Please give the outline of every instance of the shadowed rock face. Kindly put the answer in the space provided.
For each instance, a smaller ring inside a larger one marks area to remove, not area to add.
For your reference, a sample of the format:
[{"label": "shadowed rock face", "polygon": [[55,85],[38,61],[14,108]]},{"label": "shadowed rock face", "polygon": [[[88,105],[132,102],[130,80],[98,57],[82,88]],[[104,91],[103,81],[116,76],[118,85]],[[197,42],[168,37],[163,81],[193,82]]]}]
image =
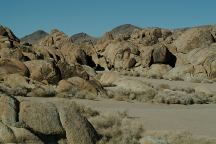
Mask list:
[{"label": "shadowed rock face", "polygon": [[23,37],[24,38],[19,39],[22,40],[20,41],[26,43],[33,44],[37,42],[42,39],[48,35],[48,33],[42,30],[40,30],[33,32],[33,33]]}]

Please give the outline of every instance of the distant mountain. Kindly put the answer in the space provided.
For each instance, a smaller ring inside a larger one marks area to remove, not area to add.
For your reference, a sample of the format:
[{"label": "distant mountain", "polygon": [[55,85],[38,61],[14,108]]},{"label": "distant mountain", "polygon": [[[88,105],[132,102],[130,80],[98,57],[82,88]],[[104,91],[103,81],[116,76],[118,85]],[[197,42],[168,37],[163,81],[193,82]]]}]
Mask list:
[{"label": "distant mountain", "polygon": [[87,34],[82,32],[83,33],[78,33],[73,35],[70,37],[73,43],[77,44],[81,44],[86,43],[87,44],[91,43],[95,44],[97,42],[97,38],[91,36]]},{"label": "distant mountain", "polygon": [[136,29],[142,29],[138,27],[130,24],[123,24],[125,25],[121,25],[111,30],[110,32],[114,37],[118,35],[129,35]]},{"label": "distant mountain", "polygon": [[33,33],[26,36],[20,39],[22,41],[20,42],[24,42],[28,43],[33,44],[40,40],[48,35],[48,33],[42,30],[40,30],[33,32]]}]

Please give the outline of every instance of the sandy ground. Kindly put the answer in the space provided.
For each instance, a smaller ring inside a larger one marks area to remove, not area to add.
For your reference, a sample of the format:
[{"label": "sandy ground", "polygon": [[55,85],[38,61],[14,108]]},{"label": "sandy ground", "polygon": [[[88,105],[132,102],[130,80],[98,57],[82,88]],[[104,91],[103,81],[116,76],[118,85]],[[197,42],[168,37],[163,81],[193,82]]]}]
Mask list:
[{"label": "sandy ground", "polygon": [[[198,105],[191,105],[187,106],[183,105],[171,105],[155,104],[137,103],[139,102],[132,103],[106,99],[101,99],[97,101],[87,100],[80,100],[78,99],[74,101],[82,104],[102,112],[128,111],[129,116],[137,118],[143,125],[146,130],[155,131],[153,130],[160,131],[171,131],[175,132],[182,131],[189,131],[194,135],[199,137],[216,138],[216,104]],[[128,77],[134,79],[136,79],[153,84],[154,85],[166,84],[170,86],[170,88],[179,87],[186,88],[190,87],[191,88],[195,88],[198,86],[203,86],[207,88],[214,93],[216,92],[216,83],[209,84],[207,83],[196,83],[181,81],[172,81],[160,79],[150,79],[141,77],[137,77],[123,76],[124,77]]]},{"label": "sandy ground", "polygon": [[165,105],[153,104],[137,103],[122,102],[113,100],[105,99],[101,99],[97,101],[89,100],[75,99],[76,102],[84,105],[101,112],[106,112],[127,111],[130,116],[136,118],[141,122],[146,130],[155,131],[153,130],[162,131],[170,131],[174,132],[183,131],[187,131],[191,132],[194,136],[212,138],[216,138],[216,104],[200,105],[192,105],[188,106],[180,105]]},{"label": "sandy ground", "polygon": [[127,76],[127,77],[139,80],[150,83],[154,85],[166,84],[170,86],[170,88],[180,87],[183,88],[194,88],[202,86],[202,87],[206,87],[206,88],[214,93],[216,93],[216,83],[197,83],[185,81],[173,81],[162,79],[150,79],[143,77],[133,77]]}]

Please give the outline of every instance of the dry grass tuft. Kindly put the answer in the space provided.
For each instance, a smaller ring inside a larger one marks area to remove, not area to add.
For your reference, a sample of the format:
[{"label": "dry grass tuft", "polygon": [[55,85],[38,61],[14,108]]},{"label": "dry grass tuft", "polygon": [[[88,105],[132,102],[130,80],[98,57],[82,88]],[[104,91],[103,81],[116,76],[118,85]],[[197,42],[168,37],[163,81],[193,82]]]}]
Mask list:
[{"label": "dry grass tuft", "polygon": [[124,113],[107,114],[103,115],[99,115],[90,119],[90,121],[96,129],[103,137],[98,143],[99,144],[139,144],[139,140],[142,136],[143,131],[144,131],[141,124],[138,121],[130,119],[127,114],[128,113],[122,112]]}]

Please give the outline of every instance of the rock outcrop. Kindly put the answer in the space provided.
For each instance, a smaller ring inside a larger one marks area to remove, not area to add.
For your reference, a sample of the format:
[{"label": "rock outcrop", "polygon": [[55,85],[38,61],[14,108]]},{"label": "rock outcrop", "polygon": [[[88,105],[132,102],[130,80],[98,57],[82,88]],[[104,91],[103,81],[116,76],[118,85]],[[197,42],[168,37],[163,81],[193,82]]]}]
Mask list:
[{"label": "rock outcrop", "polygon": [[42,143],[40,144],[49,143],[57,143],[62,142],[70,144],[87,144],[95,144],[99,137],[97,133],[89,122],[86,118],[79,114],[78,109],[75,103],[71,101],[65,100],[53,100],[44,101],[43,98],[36,99],[28,98],[21,98],[23,97],[17,99],[12,97],[4,96],[0,96],[0,109],[1,107],[0,116],[0,143],[26,143],[24,144],[32,143]]}]

